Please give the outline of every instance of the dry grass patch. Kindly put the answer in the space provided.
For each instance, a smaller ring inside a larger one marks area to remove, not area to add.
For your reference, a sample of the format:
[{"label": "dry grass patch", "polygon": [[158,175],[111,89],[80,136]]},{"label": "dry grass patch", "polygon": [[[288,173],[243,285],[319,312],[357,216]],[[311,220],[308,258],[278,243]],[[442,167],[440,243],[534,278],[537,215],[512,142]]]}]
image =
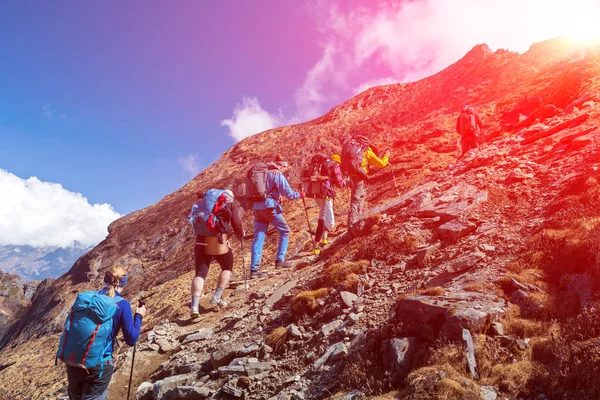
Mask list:
[{"label": "dry grass patch", "polygon": [[529,338],[537,336],[544,336],[547,331],[548,324],[536,320],[528,319],[521,317],[519,306],[511,306],[508,310],[502,322],[506,334],[511,334],[521,338]]},{"label": "dry grass patch", "polygon": [[450,364],[444,364],[420,368],[410,373],[407,378],[407,384],[403,398],[411,399],[436,400],[480,400],[482,397],[481,391],[477,383],[460,373]]},{"label": "dry grass patch", "polygon": [[265,340],[268,346],[269,345],[276,353],[280,352],[287,337],[287,329],[284,327],[278,327],[271,331],[267,336]]},{"label": "dry grass patch", "polygon": [[[343,284],[346,286],[353,286],[353,280],[358,279],[358,274],[362,274],[370,265],[370,261],[365,260],[354,262],[342,262],[328,265],[325,270],[323,275],[322,284],[328,287],[335,287],[338,285]],[[355,275],[357,278],[351,277],[351,275]]]},{"label": "dry grass patch", "polygon": [[527,360],[523,360],[512,363],[502,364],[498,364],[493,367],[489,376],[481,382],[489,385],[496,386],[503,392],[510,394],[511,398],[528,394],[527,387],[533,376],[534,371],[534,367],[531,361]]},{"label": "dry grass patch", "polygon": [[428,296],[440,296],[444,294],[445,294],[446,290],[442,287],[434,287],[430,288],[424,289],[418,292],[419,295]]},{"label": "dry grass patch", "polygon": [[319,300],[329,294],[329,289],[325,288],[322,288],[317,290],[311,291],[305,291],[301,292],[295,296],[291,303],[290,308],[293,314],[299,317],[305,315],[312,315],[318,306]]}]

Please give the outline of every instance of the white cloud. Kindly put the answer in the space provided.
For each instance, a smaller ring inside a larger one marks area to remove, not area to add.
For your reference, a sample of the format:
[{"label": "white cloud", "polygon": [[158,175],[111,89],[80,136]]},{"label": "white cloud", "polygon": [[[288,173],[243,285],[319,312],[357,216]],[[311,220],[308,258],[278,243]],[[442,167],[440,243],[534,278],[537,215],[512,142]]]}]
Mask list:
[{"label": "white cloud", "polygon": [[240,141],[245,138],[255,134],[278,126],[278,117],[264,110],[261,106],[257,98],[253,97],[244,97],[241,104],[236,104],[232,118],[221,121],[221,126],[227,126],[229,129],[229,136],[233,137],[236,141]]},{"label": "white cloud", "polygon": [[[340,2],[320,2],[310,8],[320,35],[321,56],[307,73],[304,82],[293,95],[294,111],[285,116],[274,117],[260,107],[251,107],[263,119],[269,121],[269,128],[279,124],[300,122],[317,117],[329,109],[370,86],[398,82],[413,82],[434,74],[460,59],[477,44],[486,43],[494,50],[500,48],[523,52],[536,42],[567,35],[600,39],[600,25],[596,22],[600,11],[600,2],[596,0],[572,0],[568,2],[541,0],[415,0],[392,2],[371,2],[368,7],[356,7],[344,12],[337,4],[344,4]],[[232,137],[237,138],[232,127],[238,128],[238,124],[246,126],[242,118],[234,117],[247,109],[237,105],[233,120],[224,120],[222,125],[230,126]],[[252,102],[258,105],[258,99],[252,98]],[[245,132],[241,127],[235,131]],[[250,129],[255,134],[259,129]]]},{"label": "white cloud", "polygon": [[121,216],[108,204],[90,204],[88,200],[79,193],[70,192],[57,183],[43,182],[35,177],[23,179],[0,168],[0,238],[0,245],[62,246],[67,247],[71,245],[76,241],[87,246],[95,245],[104,239],[107,235],[107,228],[109,224]]},{"label": "white cloud", "polygon": [[186,156],[180,155],[178,161],[180,165],[186,173],[190,174],[192,177],[197,175],[201,171],[202,167],[200,163],[200,160],[197,154],[190,154]]},{"label": "white cloud", "polygon": [[47,119],[52,119],[54,116],[54,112],[52,109],[50,105],[43,105],[42,108],[41,116]]}]

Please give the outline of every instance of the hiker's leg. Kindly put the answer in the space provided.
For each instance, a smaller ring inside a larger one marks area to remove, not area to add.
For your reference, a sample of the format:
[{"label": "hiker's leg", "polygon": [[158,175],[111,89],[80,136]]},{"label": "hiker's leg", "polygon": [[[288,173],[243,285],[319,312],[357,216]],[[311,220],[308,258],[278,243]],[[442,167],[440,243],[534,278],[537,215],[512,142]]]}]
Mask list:
[{"label": "hiker's leg", "polygon": [[315,202],[319,208],[319,213],[318,224],[315,233],[315,242],[319,242],[322,238],[324,230],[324,220],[323,222],[325,211],[325,198],[315,198]]},{"label": "hiker's leg", "polygon": [[95,367],[89,370],[90,376],[89,383],[85,385],[81,400],[107,400],[108,389],[114,369],[114,365],[112,359],[111,360],[106,361],[103,367]]},{"label": "hiker's leg", "polygon": [[356,179],[351,177],[348,183],[349,184],[351,196],[350,197],[350,202],[348,212],[347,225],[349,230],[354,221],[356,214],[357,216],[358,204],[358,198],[356,195]]},{"label": "hiker's leg", "polygon": [[84,376],[81,374],[85,374],[85,369],[67,365],[68,388],[68,392],[69,400],[81,400],[83,390]]},{"label": "hiker's leg", "polygon": [[330,231],[334,229],[335,225],[335,218],[333,206],[333,199],[331,199],[327,198],[326,200],[325,198],[324,213],[323,218],[326,231]]},{"label": "hiker's leg", "polygon": [[212,255],[205,255],[205,246],[201,245],[204,243],[204,238],[197,234],[194,250],[195,270],[195,276],[192,281],[191,289],[192,303],[192,308],[197,308],[199,304],[199,300],[202,295],[205,280],[208,274],[210,262],[212,261]]},{"label": "hiker's leg", "polygon": [[217,288],[224,289],[227,285],[231,277],[234,261],[233,253],[231,249],[229,249],[229,252],[223,255],[215,256],[215,257],[219,264],[222,270],[218,278],[217,284]]},{"label": "hiker's leg", "polygon": [[279,233],[279,238],[278,249],[277,253],[276,260],[283,261],[285,260],[285,256],[287,251],[290,229],[282,213],[274,209],[273,210],[273,218],[271,222]]},{"label": "hiker's leg", "polygon": [[264,219],[263,214],[265,210],[254,210],[254,234],[252,246],[251,263],[251,271],[259,271],[262,256],[262,252],[265,238],[269,223]]},{"label": "hiker's leg", "polygon": [[367,193],[366,184],[365,180],[361,180],[356,183],[356,194],[358,198],[358,215],[357,213],[356,218],[364,212],[364,207]]}]

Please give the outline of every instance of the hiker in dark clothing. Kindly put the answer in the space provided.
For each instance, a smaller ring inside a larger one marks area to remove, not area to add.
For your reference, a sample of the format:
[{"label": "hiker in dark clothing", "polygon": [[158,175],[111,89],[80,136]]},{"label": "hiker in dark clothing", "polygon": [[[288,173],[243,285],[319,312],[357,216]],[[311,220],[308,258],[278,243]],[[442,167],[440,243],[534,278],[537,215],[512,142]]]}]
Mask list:
[{"label": "hiker in dark clothing", "polygon": [[481,129],[483,124],[480,118],[473,108],[466,105],[465,104],[457,121],[456,130],[460,134],[461,154],[462,156],[471,149],[475,149],[479,147],[479,138],[481,134]]},{"label": "hiker in dark clothing", "polygon": [[[222,269],[217,281],[217,287],[209,304],[224,307],[228,305],[221,297],[232,275],[234,259],[232,250],[227,239],[234,232],[242,238],[245,234],[242,226],[241,217],[242,211],[233,194],[229,189],[218,193],[224,193],[225,203],[216,215],[224,226],[220,228],[223,233],[215,235],[203,235],[196,231],[194,250],[195,275],[192,281],[191,290],[192,301],[190,311],[191,318],[199,317],[199,302],[203,292],[205,280],[208,274],[210,264],[214,258]],[[200,202],[206,196],[198,197],[200,201],[193,206],[189,216],[191,221],[197,208],[201,207]]]},{"label": "hiker in dark clothing", "polygon": [[389,164],[390,150],[385,150],[381,159],[376,153],[368,138],[361,135],[356,135],[347,141],[344,145],[341,158],[342,164],[342,170],[346,173],[349,178],[349,184],[351,191],[351,196],[347,223],[350,230],[357,219],[359,215],[363,213],[366,196],[366,184],[370,167],[383,168]]},{"label": "hiker in dark clothing", "polygon": [[[145,306],[137,307],[133,317],[130,303],[124,299],[117,301],[117,310],[112,319],[112,332],[109,336],[109,344],[105,352],[106,361],[97,367],[85,368],[67,365],[68,385],[69,400],[106,400],[110,381],[113,374],[114,366],[112,355],[117,335],[122,330],[126,344],[133,346],[139,339],[143,316],[147,313]],[[99,292],[110,297],[117,297],[127,282],[126,270],[121,266],[116,265],[105,273],[104,279],[105,287]]]},{"label": "hiker in dark clothing", "polygon": [[292,189],[284,175],[288,167],[288,163],[279,156],[275,162],[268,163],[268,172],[266,178],[266,190],[267,198],[254,204],[254,235],[252,247],[251,262],[251,269],[250,280],[269,276],[266,272],[261,272],[260,267],[264,243],[269,224],[273,225],[279,233],[279,237],[278,248],[275,263],[275,269],[290,268],[291,264],[285,261],[285,256],[287,251],[290,229],[283,215],[283,211],[281,203],[281,196],[291,200],[305,198],[305,192],[297,192]]}]

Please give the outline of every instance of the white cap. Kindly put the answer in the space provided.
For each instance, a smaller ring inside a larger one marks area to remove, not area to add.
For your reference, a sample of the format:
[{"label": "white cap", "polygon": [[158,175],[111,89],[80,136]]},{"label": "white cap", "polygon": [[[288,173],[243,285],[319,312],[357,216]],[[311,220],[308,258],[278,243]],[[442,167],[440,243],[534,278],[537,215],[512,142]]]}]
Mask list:
[{"label": "white cap", "polygon": [[229,203],[233,203],[234,199],[234,195],[232,191],[227,189],[228,190],[224,190],[224,191],[228,196],[227,202]]}]

